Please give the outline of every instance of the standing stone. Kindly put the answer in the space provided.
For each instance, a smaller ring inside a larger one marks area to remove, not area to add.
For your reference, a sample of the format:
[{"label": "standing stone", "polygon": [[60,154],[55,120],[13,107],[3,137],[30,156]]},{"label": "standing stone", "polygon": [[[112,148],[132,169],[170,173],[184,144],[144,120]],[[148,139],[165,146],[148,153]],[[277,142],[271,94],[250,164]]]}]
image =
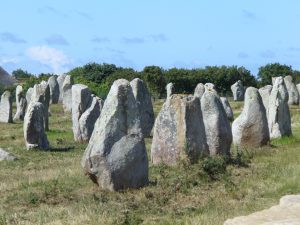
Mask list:
[{"label": "standing stone", "polygon": [[202,83],[198,83],[196,87],[194,92],[194,96],[199,98],[200,100],[205,91],[205,87]]},{"label": "standing stone", "polygon": [[270,140],[267,118],[265,108],[261,97],[257,89],[253,87],[249,87],[246,91],[245,96],[245,100],[244,107],[242,112],[233,123],[232,126],[233,141],[234,145],[241,147],[260,147],[267,144]]},{"label": "standing stone", "polygon": [[270,138],[278,138],[286,135],[288,136],[292,134],[291,125],[291,120],[289,108],[288,103],[288,93],[285,84],[284,79],[281,77],[277,77],[274,83],[270,96],[269,100],[268,115],[268,121],[270,136]]},{"label": "standing stone", "polygon": [[220,97],[221,102],[226,113],[227,117],[230,120],[228,121],[233,121],[234,117],[232,109],[226,97]]},{"label": "standing stone", "polygon": [[59,99],[59,84],[58,84],[56,76],[51,76],[48,81],[49,86],[50,90],[50,104],[57,104]]},{"label": "standing stone", "polygon": [[91,104],[81,116],[79,120],[80,135],[79,136],[77,140],[81,142],[88,142],[92,134],[96,120],[99,118],[100,114],[103,104],[103,100],[93,95]]},{"label": "standing stone", "polygon": [[103,189],[116,190],[131,188],[138,188],[148,183],[148,162],[146,150],[140,123],[140,117],[138,107],[131,88],[130,84],[127,80],[121,79],[114,82],[112,86],[105,102],[100,116],[95,125],[94,130],[81,162],[86,174]]},{"label": "standing stone", "polygon": [[72,86],[72,126],[74,138],[75,141],[82,141],[81,134],[81,132],[79,122],[80,118],[85,111],[90,107],[92,100],[91,92],[87,86],[82,84],[76,84]]},{"label": "standing stone", "polygon": [[62,89],[63,103],[63,107],[65,112],[71,112],[72,110],[72,85],[74,84],[73,77],[69,75],[65,75],[67,76],[65,77]]},{"label": "standing stone", "polygon": [[214,84],[212,83],[207,83],[204,85],[205,89],[205,90],[212,91],[214,91],[217,95],[217,92]]},{"label": "standing stone", "polygon": [[27,90],[26,95],[27,106],[28,104],[29,106],[33,92],[33,88],[31,87]]},{"label": "standing stone", "polygon": [[284,81],[287,89],[289,98],[288,99],[288,104],[291,105],[298,105],[299,103],[299,94],[296,86],[293,81],[293,77],[289,75],[285,77],[284,76]]},{"label": "standing stone", "polygon": [[168,98],[173,94],[174,90],[174,84],[173,83],[169,83],[166,85],[167,97]]},{"label": "standing stone", "polygon": [[44,114],[45,110],[43,104],[39,102],[31,102],[28,108],[27,112],[25,116],[23,128],[24,130],[24,136],[27,150],[35,148],[44,149],[48,149],[49,147],[49,143],[46,136],[44,126]]},{"label": "standing stone", "polygon": [[146,86],[142,80],[138,78],[136,78],[130,82],[135,99],[136,99],[141,118],[141,123],[142,131],[144,135],[144,137],[149,137],[154,124],[154,119],[155,121],[153,107],[152,105],[151,96]]},{"label": "standing stone", "polygon": [[50,91],[49,84],[45,81],[43,81],[39,84],[34,85],[33,91],[31,99],[31,102],[39,102],[43,104],[44,114],[44,127],[46,131],[49,131],[49,109],[50,95]]},{"label": "standing stone", "polygon": [[68,75],[64,74],[61,74],[63,75],[59,75],[57,78],[57,82],[59,87],[59,98],[58,102],[61,103],[63,102],[63,84],[66,76]]},{"label": "standing stone", "polygon": [[220,99],[214,90],[206,90],[201,99],[201,107],[203,118],[207,143],[209,147],[209,151],[210,155],[214,155],[218,154],[229,155],[230,153],[230,147],[232,140],[232,133],[229,120],[228,120],[227,116]]},{"label": "standing stone", "polygon": [[[300,84],[297,84],[296,87],[298,91],[299,95],[300,98]],[[299,98],[299,102],[300,104],[300,100]]]},{"label": "standing stone", "polygon": [[22,86],[18,85],[16,89],[16,113],[13,119],[14,120],[23,120],[25,116],[27,104],[26,98],[23,95],[23,90]]},{"label": "standing stone", "polygon": [[244,92],[245,90],[243,86],[241,81],[239,80],[231,86],[232,94],[233,92],[233,97],[234,101],[243,101],[244,99]]},{"label": "standing stone", "polygon": [[9,91],[5,91],[2,95],[1,97],[0,108],[0,122],[5,123],[11,123],[13,122],[12,115],[12,100],[11,93]]},{"label": "standing stone", "polygon": [[167,100],[164,104],[156,119],[154,128],[152,145],[151,148],[151,160],[153,164],[158,164],[162,163],[168,165],[175,165],[182,160],[187,160],[192,163],[198,162],[200,155],[208,155],[208,147],[206,141],[205,133],[201,110],[200,101],[198,97],[174,94],[169,98]]},{"label": "standing stone", "polygon": [[261,96],[263,103],[263,104],[265,108],[267,117],[268,117],[268,110],[269,100],[272,89],[273,86],[271,85],[267,85],[259,89],[259,92]]}]

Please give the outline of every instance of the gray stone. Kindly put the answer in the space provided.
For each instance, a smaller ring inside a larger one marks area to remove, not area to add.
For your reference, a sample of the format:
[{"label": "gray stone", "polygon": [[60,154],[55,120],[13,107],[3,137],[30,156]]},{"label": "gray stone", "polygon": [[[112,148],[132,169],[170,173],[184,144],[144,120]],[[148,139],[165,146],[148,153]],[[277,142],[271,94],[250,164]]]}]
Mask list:
[{"label": "gray stone", "polygon": [[72,86],[72,126],[74,138],[75,141],[82,141],[81,134],[81,132],[79,122],[80,118],[85,111],[91,106],[92,98],[91,93],[89,89],[86,85],[80,84],[76,84]]},{"label": "gray stone", "polygon": [[294,82],[293,81],[293,77],[289,75],[285,77],[284,76],[284,81],[287,89],[289,98],[288,100],[288,104],[291,105],[298,105],[299,103],[299,94],[296,86]]},{"label": "gray stone", "polygon": [[68,75],[64,74],[61,74],[63,75],[59,75],[57,78],[57,82],[59,87],[59,98],[58,102],[61,103],[63,102],[63,84],[66,76]]},{"label": "gray stone", "polygon": [[174,84],[173,83],[169,83],[166,85],[167,97],[168,99],[174,92]]},{"label": "gray stone", "polygon": [[245,96],[245,101],[243,110],[239,116],[234,121],[232,125],[233,142],[235,146],[242,147],[260,147],[269,143],[270,139],[267,118],[265,108],[261,97],[257,89],[253,87],[249,87],[246,91]]},{"label": "gray stone", "polygon": [[217,95],[217,92],[214,84],[212,83],[206,83],[204,86],[205,90],[210,91],[214,91]]},{"label": "gray stone", "polygon": [[232,109],[226,97],[220,97],[221,102],[226,113],[227,117],[230,121],[233,121],[234,117]]},{"label": "gray stone", "polygon": [[[298,91],[299,95],[300,98],[300,84],[297,84],[296,87]],[[299,102],[300,104],[300,100],[299,98]]]},{"label": "gray stone", "polygon": [[11,93],[9,91],[5,91],[2,95],[1,97],[0,108],[0,122],[5,123],[11,123],[13,122],[12,113],[12,100]]},{"label": "gray stone", "polygon": [[268,121],[270,136],[270,138],[278,138],[286,135],[288,136],[292,134],[291,125],[291,120],[289,108],[288,103],[288,93],[285,84],[284,79],[281,77],[277,77],[274,83],[270,96],[269,100],[268,115]]},{"label": "gray stone", "polygon": [[169,98],[167,99],[157,117],[155,122],[151,150],[151,160],[153,164],[159,164],[161,163],[169,165],[175,165],[182,160],[187,160],[192,163],[197,162],[200,156],[208,154],[208,147],[206,141],[205,131],[202,116],[200,102],[198,97],[174,94]]},{"label": "gray stone", "polygon": [[50,91],[49,84],[45,81],[43,81],[39,84],[34,85],[33,92],[31,98],[31,102],[39,102],[43,104],[44,114],[44,127],[46,131],[49,131],[49,111],[50,95]]},{"label": "gray stone", "polygon": [[202,83],[198,83],[194,91],[194,96],[199,98],[200,100],[205,91],[205,87]]},{"label": "gray stone", "polygon": [[72,86],[74,83],[72,76],[68,75],[67,75],[64,80],[63,86],[62,89],[63,103],[63,107],[65,112],[71,112],[72,110]]},{"label": "gray stone", "polygon": [[49,86],[50,90],[50,104],[57,104],[59,100],[59,85],[57,81],[57,77],[55,76],[51,76],[48,81]]},{"label": "gray stone", "polygon": [[259,92],[261,96],[263,103],[264,106],[266,110],[266,114],[268,118],[268,110],[269,100],[272,89],[273,86],[271,85],[267,85],[259,89]]},{"label": "gray stone", "polygon": [[139,113],[140,111],[141,121],[142,131],[144,135],[144,137],[149,137],[154,124],[154,119],[155,121],[153,107],[152,103],[151,96],[146,86],[142,80],[138,78],[136,78],[130,82],[131,88],[132,86],[133,93],[138,105]]},{"label": "gray stone", "polygon": [[44,149],[48,149],[49,147],[49,143],[46,136],[44,126],[44,105],[41,103],[32,101],[28,107],[25,117],[23,126],[24,132],[24,137],[26,145],[27,150],[35,148]]},{"label": "gray stone", "polygon": [[232,94],[233,92],[233,97],[234,101],[243,101],[244,99],[244,94],[245,90],[243,86],[241,81],[239,80],[231,86]]},{"label": "gray stone", "polygon": [[300,195],[292,195],[294,196],[288,195],[290,196],[285,196],[280,199],[280,204],[264,210],[257,212],[251,214],[247,216],[242,216],[231,219],[225,221],[224,225],[300,225]]},{"label": "gray stone", "polygon": [[203,118],[205,130],[206,137],[210,155],[214,155],[218,154],[229,155],[230,153],[230,148],[232,140],[232,133],[229,120],[228,120],[227,116],[220,99],[218,95],[216,94],[214,89],[210,89],[205,91],[201,99],[201,107]]},{"label": "gray stone", "polygon": [[17,157],[10,153],[9,153],[3,149],[1,147],[0,149],[0,161],[5,161],[3,160],[10,161],[14,161],[18,159]]},{"label": "gray stone", "polygon": [[138,188],[148,183],[148,162],[146,150],[140,123],[140,117],[138,107],[131,88],[130,84],[127,80],[121,79],[114,82],[110,90],[104,105],[100,116],[96,123],[92,136],[86,149],[81,163],[87,175],[103,189],[116,190],[131,188]]},{"label": "gray stone", "polygon": [[94,96],[93,98],[92,96],[92,100],[90,105],[86,110],[81,116],[79,120],[80,135],[79,135],[77,140],[81,142],[88,142],[91,136],[94,129],[95,122],[96,122],[100,115],[103,104],[103,100],[99,98]]},{"label": "gray stone", "polygon": [[26,95],[27,106],[28,104],[29,106],[33,92],[33,88],[31,87],[27,90]]},{"label": "gray stone", "polygon": [[14,120],[21,120],[23,121],[25,116],[27,104],[27,101],[24,95],[22,86],[20,85],[18,85],[16,89],[16,113],[13,119]]}]

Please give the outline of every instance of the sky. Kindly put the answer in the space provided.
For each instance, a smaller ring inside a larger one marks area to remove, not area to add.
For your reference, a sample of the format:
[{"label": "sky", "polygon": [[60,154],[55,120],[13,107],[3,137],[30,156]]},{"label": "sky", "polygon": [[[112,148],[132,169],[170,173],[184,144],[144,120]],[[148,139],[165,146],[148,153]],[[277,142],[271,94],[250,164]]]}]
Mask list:
[{"label": "sky", "polygon": [[174,67],[181,68],[199,68],[207,66],[232,65],[243,66],[256,75],[259,67],[269,63],[277,62],[290,65],[295,69],[300,70],[300,0],[167,0],[28,0],[24,1],[16,0],[3,0],[1,4],[0,23],[0,65],[9,72],[20,68],[32,73],[64,73],[75,67],[91,62],[104,63],[111,63],[124,67],[131,67],[137,70],[142,70],[145,66],[156,65],[166,69]]}]

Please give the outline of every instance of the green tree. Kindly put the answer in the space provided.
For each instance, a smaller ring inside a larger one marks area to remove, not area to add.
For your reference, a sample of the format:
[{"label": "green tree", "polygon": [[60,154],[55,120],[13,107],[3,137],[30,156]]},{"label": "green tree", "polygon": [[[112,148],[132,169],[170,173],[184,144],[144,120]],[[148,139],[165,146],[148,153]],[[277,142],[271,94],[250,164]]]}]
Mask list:
[{"label": "green tree", "polygon": [[27,79],[34,76],[34,75],[26,71],[21,69],[17,69],[18,70],[14,70],[12,73],[12,76],[19,80],[20,79]]},{"label": "green tree", "polygon": [[294,71],[293,71],[291,66],[283,64],[275,63],[271,63],[273,64],[268,64],[259,68],[258,77],[260,86],[264,86],[270,84],[272,84],[272,77],[283,76],[290,75],[294,75]]}]

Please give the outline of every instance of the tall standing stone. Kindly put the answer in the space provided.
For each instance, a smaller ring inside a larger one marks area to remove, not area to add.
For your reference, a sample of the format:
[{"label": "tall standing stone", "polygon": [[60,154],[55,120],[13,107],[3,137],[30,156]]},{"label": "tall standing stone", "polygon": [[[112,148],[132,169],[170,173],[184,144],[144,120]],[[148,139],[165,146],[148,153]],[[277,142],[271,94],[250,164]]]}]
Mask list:
[{"label": "tall standing stone", "polygon": [[78,137],[77,141],[84,142],[88,142],[91,136],[94,129],[95,122],[96,122],[100,115],[103,104],[103,100],[95,96],[93,96],[92,99],[90,106],[84,111],[79,120],[79,124],[80,134]]},{"label": "tall standing stone", "polygon": [[80,118],[85,111],[90,107],[92,100],[91,92],[87,86],[82,84],[76,84],[72,86],[72,126],[74,138],[75,141],[82,141],[81,134],[81,132],[79,122]]},{"label": "tall standing stone", "polygon": [[153,139],[151,149],[151,159],[152,163],[157,164],[163,163],[169,165],[175,165],[181,160],[187,160],[192,163],[197,162],[200,156],[208,154],[208,147],[206,141],[205,131],[202,116],[200,102],[198,97],[179,95],[175,94],[167,99],[157,117],[155,123],[153,135]]},{"label": "tall standing stone", "polygon": [[205,91],[205,87],[202,83],[198,83],[194,91],[194,96],[199,98],[200,100]]},{"label": "tall standing stone", "polygon": [[27,112],[25,116],[23,127],[24,133],[24,137],[26,145],[27,150],[35,148],[44,149],[48,149],[49,147],[49,143],[47,137],[45,133],[44,124],[44,114],[45,110],[43,104],[39,102],[31,102],[29,106],[28,107]]},{"label": "tall standing stone", "polygon": [[130,82],[135,99],[136,99],[141,118],[141,123],[142,131],[144,135],[144,137],[149,137],[154,124],[154,119],[155,121],[153,107],[152,103],[151,96],[146,86],[142,80],[138,78],[136,78]]},{"label": "tall standing stone", "polygon": [[232,109],[226,97],[220,97],[221,102],[226,113],[227,117],[230,120],[228,121],[233,121],[234,117]]},{"label": "tall standing stone", "polygon": [[27,101],[24,95],[22,86],[20,85],[18,85],[16,89],[16,113],[13,119],[14,120],[23,120],[25,116],[27,104]]},{"label": "tall standing stone", "polygon": [[49,84],[45,81],[43,81],[39,84],[34,85],[33,91],[31,99],[31,102],[39,102],[43,104],[44,114],[44,127],[46,131],[49,131],[49,109],[50,95],[50,91]]},{"label": "tall standing stone", "polygon": [[27,104],[29,106],[33,92],[33,88],[31,87],[27,90],[26,94],[26,98]]},{"label": "tall standing stone", "polygon": [[233,92],[233,97],[234,101],[243,101],[244,99],[244,94],[245,90],[243,86],[241,81],[239,80],[231,86],[232,94]]},{"label": "tall standing stone", "polygon": [[245,93],[245,100],[244,107],[242,112],[233,123],[232,125],[233,141],[234,145],[241,147],[260,147],[264,145],[268,144],[270,139],[267,119],[266,112],[262,99],[257,89],[253,87],[248,87]]},{"label": "tall standing stone", "polygon": [[212,83],[207,83],[204,85],[205,89],[205,90],[210,91],[214,91],[217,95],[217,92],[214,84]]},{"label": "tall standing stone", "polygon": [[116,190],[131,188],[137,188],[148,184],[148,162],[146,150],[140,123],[140,117],[138,107],[131,88],[130,84],[127,80],[121,79],[114,82],[112,86],[105,102],[100,116],[95,125],[94,130],[81,162],[82,166],[89,177],[103,189]]},{"label": "tall standing stone", "polygon": [[228,119],[225,111],[219,97],[215,92],[215,90],[206,90],[203,95],[201,99],[201,107],[203,118],[205,130],[206,137],[210,155],[214,155],[218,154],[229,155],[230,153],[230,148],[232,141],[232,133],[229,120]]},{"label": "tall standing stone", "polygon": [[168,99],[174,92],[174,84],[173,83],[169,83],[166,85],[167,97]]},{"label": "tall standing stone", "polygon": [[59,98],[58,102],[61,103],[63,102],[63,84],[66,76],[68,75],[64,74],[61,74],[63,75],[59,75],[57,78],[57,82],[59,87]]},{"label": "tall standing stone", "polygon": [[266,110],[266,114],[268,118],[268,112],[269,100],[272,89],[273,86],[271,85],[267,85],[259,89],[259,92],[261,96],[263,103],[264,106]]},{"label": "tall standing stone", "polygon": [[63,103],[63,107],[65,112],[71,112],[72,110],[72,85],[74,84],[73,77],[69,75],[67,75],[64,80],[64,81],[62,89]]},{"label": "tall standing stone", "polygon": [[293,77],[289,75],[285,77],[284,76],[284,81],[287,89],[289,98],[288,100],[288,104],[291,105],[298,105],[299,103],[299,94],[296,86],[294,82],[293,81]]},{"label": "tall standing stone", "polygon": [[12,100],[11,93],[9,91],[5,91],[2,95],[1,97],[0,108],[0,122],[5,123],[11,123],[13,122],[12,113]]},{"label": "tall standing stone", "polygon": [[292,134],[291,125],[291,120],[289,108],[288,103],[288,93],[285,84],[284,79],[281,77],[277,77],[274,82],[274,83],[270,96],[269,100],[268,115],[268,121],[270,136],[270,138],[278,138],[284,136],[288,136]]},{"label": "tall standing stone", "polygon": [[49,86],[50,90],[50,104],[57,104],[59,100],[59,84],[58,84],[56,76],[51,76],[48,81]]}]

